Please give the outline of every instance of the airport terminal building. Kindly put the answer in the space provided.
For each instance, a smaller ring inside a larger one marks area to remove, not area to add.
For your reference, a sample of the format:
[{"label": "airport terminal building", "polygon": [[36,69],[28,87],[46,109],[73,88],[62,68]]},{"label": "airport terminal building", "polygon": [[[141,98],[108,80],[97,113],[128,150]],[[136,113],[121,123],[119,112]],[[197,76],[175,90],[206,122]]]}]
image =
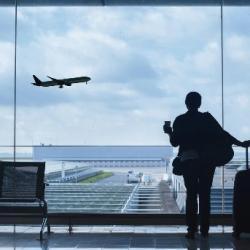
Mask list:
[{"label": "airport terminal building", "polygon": [[39,146],[33,146],[33,161],[77,161],[82,162],[91,167],[138,167],[166,167],[173,155],[173,148],[169,146],[47,146],[43,145]]}]

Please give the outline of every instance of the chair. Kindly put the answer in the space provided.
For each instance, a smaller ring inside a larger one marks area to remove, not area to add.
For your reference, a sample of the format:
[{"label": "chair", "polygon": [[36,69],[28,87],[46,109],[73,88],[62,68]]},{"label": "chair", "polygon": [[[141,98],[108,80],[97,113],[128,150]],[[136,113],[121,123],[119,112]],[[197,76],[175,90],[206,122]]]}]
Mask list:
[{"label": "chair", "polygon": [[[25,217],[41,217],[42,219],[40,234],[40,240],[43,240],[43,232],[46,225],[48,233],[50,233],[50,226],[48,222],[47,209],[47,204],[44,198],[45,188],[44,178],[45,168],[45,162],[13,162],[1,161],[0,164],[0,217],[4,218],[9,217],[13,218],[18,217],[24,218]],[[23,219],[21,223],[23,225]]]}]

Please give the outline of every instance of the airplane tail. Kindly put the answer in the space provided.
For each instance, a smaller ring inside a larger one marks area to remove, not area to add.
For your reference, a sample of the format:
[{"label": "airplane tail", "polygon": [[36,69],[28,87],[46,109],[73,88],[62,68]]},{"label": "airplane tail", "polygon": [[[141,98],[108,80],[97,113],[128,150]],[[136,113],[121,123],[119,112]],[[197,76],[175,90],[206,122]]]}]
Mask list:
[{"label": "airplane tail", "polygon": [[35,79],[35,84],[33,85],[41,86],[42,85],[42,81],[39,79],[34,75],[33,74],[34,81]]}]

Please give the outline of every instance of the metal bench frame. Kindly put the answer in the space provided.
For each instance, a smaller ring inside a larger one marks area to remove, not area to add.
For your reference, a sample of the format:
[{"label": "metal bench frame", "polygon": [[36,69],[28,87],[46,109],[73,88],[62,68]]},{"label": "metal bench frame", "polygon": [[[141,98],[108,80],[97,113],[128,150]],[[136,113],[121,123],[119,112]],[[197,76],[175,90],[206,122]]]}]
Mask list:
[{"label": "metal bench frame", "polygon": [[[44,198],[45,190],[44,174],[45,172],[45,162],[13,162],[1,161],[0,164],[0,217],[4,218],[9,217],[14,218],[23,217],[27,217],[31,218],[36,217],[41,217],[42,219],[41,227],[40,232],[40,241],[44,240],[43,239],[43,232],[46,225],[47,225],[47,229],[48,235],[50,232],[50,226],[48,222],[47,203]],[[34,197],[18,197],[18,192],[12,198],[10,194],[10,196],[4,197],[3,192],[3,181],[5,172],[5,168],[12,168],[17,169],[21,167],[37,167],[36,178],[36,186],[34,192],[35,193]],[[36,207],[33,206],[36,205]]]}]

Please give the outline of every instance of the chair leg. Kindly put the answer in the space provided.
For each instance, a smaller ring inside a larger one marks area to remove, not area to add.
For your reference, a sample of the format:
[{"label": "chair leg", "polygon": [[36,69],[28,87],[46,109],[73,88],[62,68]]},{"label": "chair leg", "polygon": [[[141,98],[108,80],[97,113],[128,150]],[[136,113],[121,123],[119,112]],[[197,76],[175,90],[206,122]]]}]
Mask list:
[{"label": "chair leg", "polygon": [[43,241],[43,232],[40,231],[40,241]]},{"label": "chair leg", "polygon": [[43,218],[43,219],[40,232],[40,241],[44,240],[43,239],[43,234],[44,228],[47,223],[47,218]]},{"label": "chair leg", "polygon": [[49,235],[51,231],[51,229],[50,225],[47,220],[47,231]]},{"label": "chair leg", "polygon": [[69,224],[69,234],[72,234],[73,228],[71,224]]}]

